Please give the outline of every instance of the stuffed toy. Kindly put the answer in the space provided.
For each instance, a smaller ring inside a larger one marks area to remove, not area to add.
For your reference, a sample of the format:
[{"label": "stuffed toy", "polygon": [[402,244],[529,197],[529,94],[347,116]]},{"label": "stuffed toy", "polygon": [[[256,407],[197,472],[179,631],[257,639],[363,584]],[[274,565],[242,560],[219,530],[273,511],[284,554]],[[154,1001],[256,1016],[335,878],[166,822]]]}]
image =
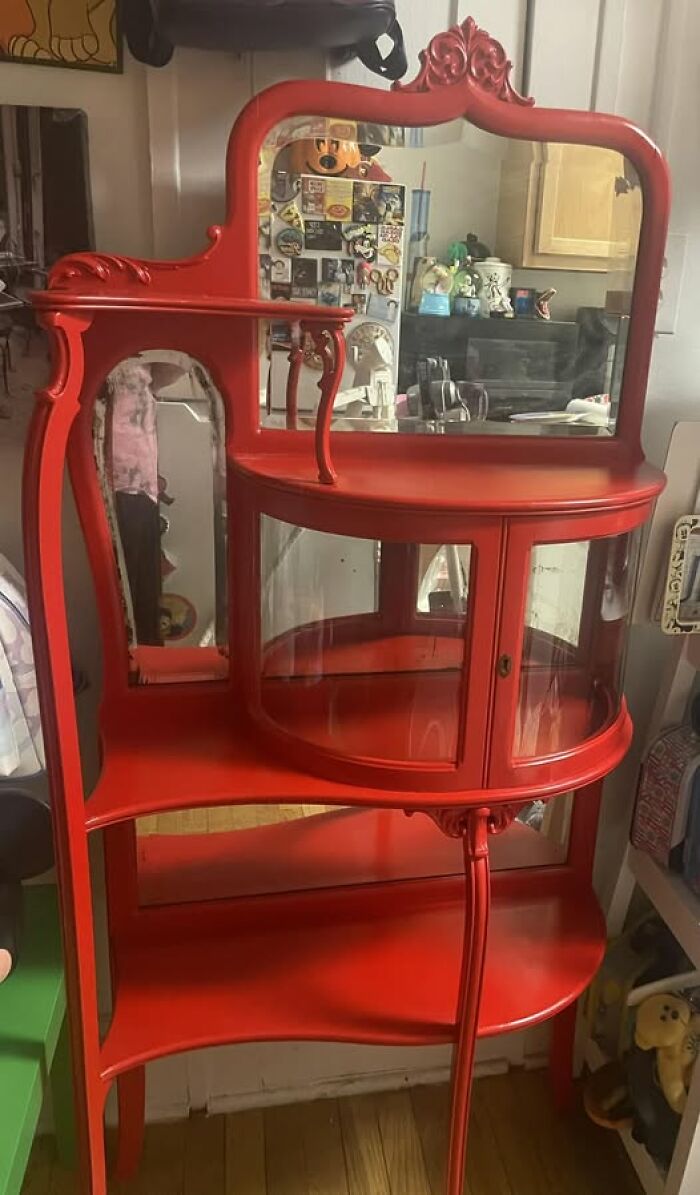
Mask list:
[{"label": "stuffed toy", "polygon": [[656,1067],[659,1083],[667,1102],[673,1111],[682,1115],[686,1102],[688,1089],[697,1052],[697,1044],[700,1037],[700,1014],[694,1012],[686,1000],[672,995],[662,994],[650,997],[641,1004],[637,1012],[635,1032],[635,1044],[644,1051],[656,1050]]}]

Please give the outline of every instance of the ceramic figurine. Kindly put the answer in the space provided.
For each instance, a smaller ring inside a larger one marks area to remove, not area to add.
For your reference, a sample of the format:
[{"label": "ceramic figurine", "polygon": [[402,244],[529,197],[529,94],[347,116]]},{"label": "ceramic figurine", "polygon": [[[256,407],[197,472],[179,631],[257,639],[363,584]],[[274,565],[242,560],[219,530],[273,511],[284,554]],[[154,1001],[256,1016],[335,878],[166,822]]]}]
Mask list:
[{"label": "ceramic figurine", "polygon": [[488,314],[495,317],[512,318],[514,314],[509,294],[512,276],[512,268],[510,264],[502,261],[496,257],[489,257],[484,260],[475,262],[474,267],[482,280],[483,294]]},{"label": "ceramic figurine", "polygon": [[551,320],[550,302],[557,292],[556,288],[548,288],[538,294],[535,301],[535,312],[538,318],[548,321]]}]

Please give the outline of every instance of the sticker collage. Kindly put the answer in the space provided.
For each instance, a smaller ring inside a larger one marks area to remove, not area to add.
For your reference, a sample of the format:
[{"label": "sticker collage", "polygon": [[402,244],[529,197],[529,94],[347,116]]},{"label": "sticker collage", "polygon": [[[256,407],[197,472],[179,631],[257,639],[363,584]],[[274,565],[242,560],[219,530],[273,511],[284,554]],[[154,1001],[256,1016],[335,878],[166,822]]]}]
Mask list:
[{"label": "sticker collage", "polygon": [[313,175],[287,176],[284,194],[272,198],[268,212],[260,211],[260,262],[262,294],[275,300],[301,300],[328,306],[351,306],[357,314],[394,324],[400,311],[406,188],[398,184]]}]

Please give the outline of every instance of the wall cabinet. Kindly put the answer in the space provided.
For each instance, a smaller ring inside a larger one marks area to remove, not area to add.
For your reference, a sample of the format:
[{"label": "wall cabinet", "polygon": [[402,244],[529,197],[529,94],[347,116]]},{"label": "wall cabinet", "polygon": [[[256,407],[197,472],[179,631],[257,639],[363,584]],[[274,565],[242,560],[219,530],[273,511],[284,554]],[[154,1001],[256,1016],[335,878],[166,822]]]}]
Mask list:
[{"label": "wall cabinet", "polygon": [[608,272],[633,255],[637,243],[641,210],[641,193],[625,175],[625,159],[614,150],[586,145],[511,141],[502,163],[496,243],[497,254],[517,267],[604,272]]}]

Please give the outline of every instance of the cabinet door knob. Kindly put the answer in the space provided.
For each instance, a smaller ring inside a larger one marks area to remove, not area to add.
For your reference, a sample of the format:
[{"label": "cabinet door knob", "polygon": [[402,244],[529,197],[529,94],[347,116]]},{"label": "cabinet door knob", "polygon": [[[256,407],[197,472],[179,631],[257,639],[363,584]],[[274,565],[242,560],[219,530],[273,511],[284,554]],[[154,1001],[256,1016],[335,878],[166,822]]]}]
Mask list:
[{"label": "cabinet door knob", "polygon": [[506,678],[511,674],[513,662],[512,657],[508,654],[504,653],[499,658],[497,666],[498,675],[502,678]]}]

